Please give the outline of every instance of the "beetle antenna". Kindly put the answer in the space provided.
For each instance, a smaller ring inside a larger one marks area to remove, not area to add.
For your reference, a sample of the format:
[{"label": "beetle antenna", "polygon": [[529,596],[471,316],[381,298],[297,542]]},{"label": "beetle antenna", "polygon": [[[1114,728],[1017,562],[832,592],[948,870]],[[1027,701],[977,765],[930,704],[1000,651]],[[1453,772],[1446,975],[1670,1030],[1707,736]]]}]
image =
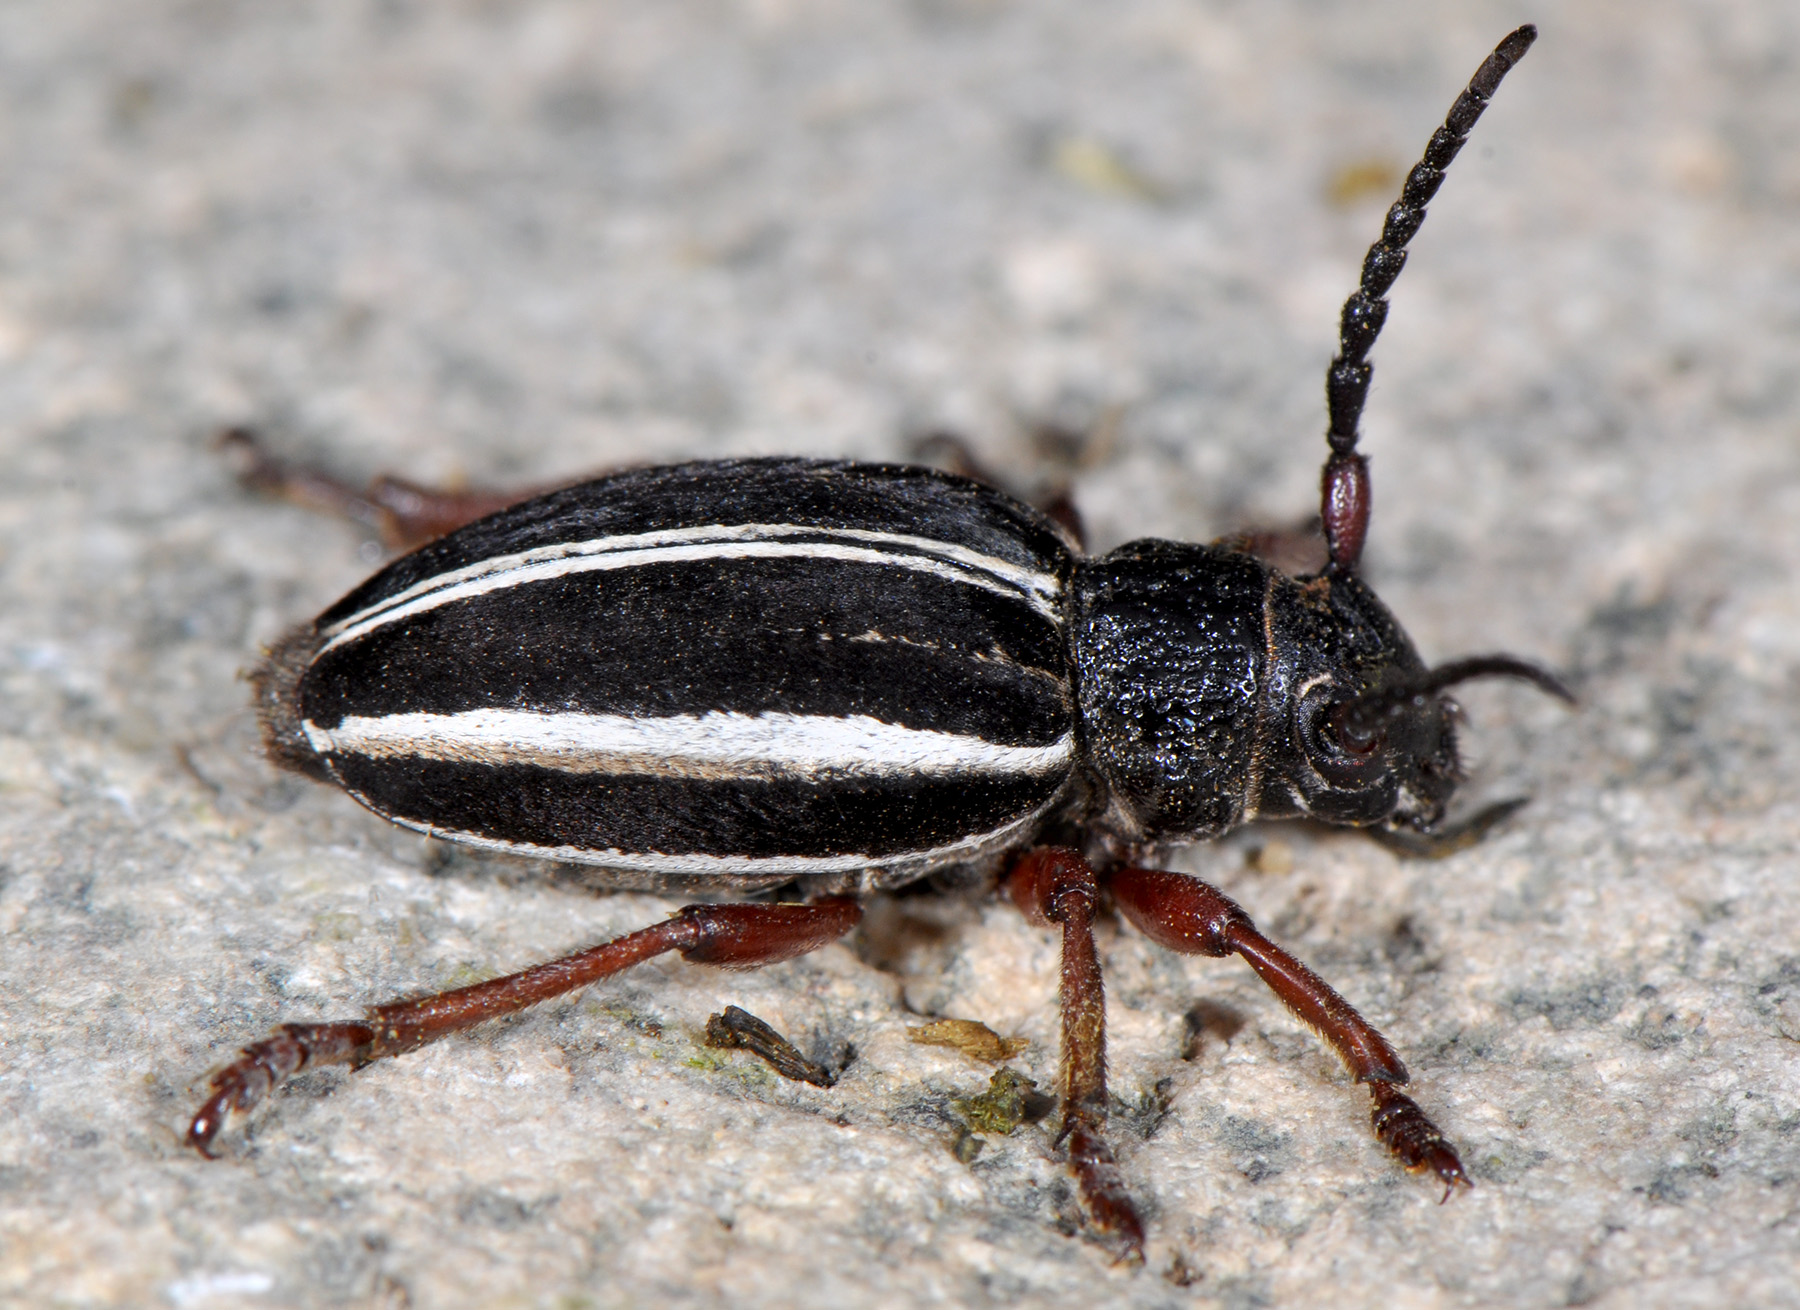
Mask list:
[{"label": "beetle antenna", "polygon": [[1443,664],[1427,671],[1415,687],[1414,694],[1434,694],[1456,684],[1484,677],[1509,677],[1531,683],[1546,693],[1571,705],[1576,703],[1577,697],[1560,678],[1540,666],[1519,658],[1504,654],[1467,657]]},{"label": "beetle antenna", "polygon": [[1457,684],[1483,677],[1509,677],[1522,680],[1571,705],[1576,703],[1575,695],[1560,678],[1540,666],[1507,654],[1469,657],[1443,664],[1398,682],[1373,690],[1345,704],[1339,714],[1339,723],[1355,739],[1370,740],[1380,731],[1384,720],[1405,707]]},{"label": "beetle antenna", "polygon": [[1366,400],[1372,369],[1366,358],[1385,321],[1389,302],[1384,298],[1406,262],[1406,245],[1416,234],[1452,160],[1456,157],[1501,81],[1537,38],[1536,26],[1527,24],[1510,33],[1485,60],[1430,140],[1419,163],[1409,172],[1398,201],[1388,210],[1382,233],[1365,256],[1359,285],[1345,303],[1340,316],[1340,347],[1327,372],[1330,455],[1323,470],[1321,515],[1329,549],[1329,573],[1342,575],[1355,572],[1370,519],[1371,497],[1367,459],[1357,451],[1359,420]]}]

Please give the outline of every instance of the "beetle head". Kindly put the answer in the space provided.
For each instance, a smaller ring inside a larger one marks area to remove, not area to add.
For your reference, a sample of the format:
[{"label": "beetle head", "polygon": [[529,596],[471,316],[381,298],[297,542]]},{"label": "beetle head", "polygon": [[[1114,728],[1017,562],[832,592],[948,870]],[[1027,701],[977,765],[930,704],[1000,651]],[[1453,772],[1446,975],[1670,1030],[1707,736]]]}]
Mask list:
[{"label": "beetle head", "polygon": [[1270,675],[1264,708],[1259,813],[1270,816],[1305,813],[1336,823],[1429,829],[1439,820],[1461,774],[1453,728],[1459,712],[1443,691],[1468,678],[1499,675],[1523,678],[1556,695],[1573,699],[1551,675],[1510,656],[1481,657],[1427,670],[1389,612],[1354,576],[1369,529],[1371,498],[1368,460],[1358,449],[1360,421],[1373,375],[1369,354],[1388,316],[1387,294],[1406,262],[1408,246],[1456,156],[1502,80],[1536,39],[1536,28],[1526,24],[1509,35],[1484,62],[1407,178],[1362,266],[1359,282],[1339,313],[1339,349],[1326,371],[1328,457],[1321,478],[1321,522],[1329,559],[1324,571],[1311,579],[1278,579],[1270,594]]},{"label": "beetle head", "polygon": [[1505,676],[1523,679],[1569,702],[1573,696],[1551,673],[1507,655],[1478,656],[1427,668],[1386,606],[1351,573],[1329,571],[1297,581],[1276,577],[1269,596],[1270,667],[1265,689],[1261,784],[1255,807],[1263,817],[1308,816],[1336,824],[1429,830],[1438,824],[1463,773],[1455,739],[1460,707],[1445,693],[1453,685],[1479,677]]}]

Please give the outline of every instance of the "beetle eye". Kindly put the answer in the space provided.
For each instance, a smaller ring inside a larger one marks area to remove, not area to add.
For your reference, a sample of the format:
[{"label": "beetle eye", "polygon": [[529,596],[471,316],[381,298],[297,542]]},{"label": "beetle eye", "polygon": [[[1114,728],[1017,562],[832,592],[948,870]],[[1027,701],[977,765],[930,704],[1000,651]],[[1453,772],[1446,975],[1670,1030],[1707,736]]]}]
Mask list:
[{"label": "beetle eye", "polygon": [[1330,713],[1330,720],[1337,742],[1347,754],[1360,757],[1369,755],[1384,743],[1386,733],[1377,721],[1371,723],[1370,716],[1350,713],[1357,703],[1353,701],[1338,705]]},{"label": "beetle eye", "polygon": [[1383,775],[1381,748],[1387,743],[1386,725],[1377,717],[1352,713],[1356,701],[1319,703],[1312,712],[1303,715],[1301,721],[1307,757],[1313,769],[1332,786],[1354,789],[1366,788]]}]

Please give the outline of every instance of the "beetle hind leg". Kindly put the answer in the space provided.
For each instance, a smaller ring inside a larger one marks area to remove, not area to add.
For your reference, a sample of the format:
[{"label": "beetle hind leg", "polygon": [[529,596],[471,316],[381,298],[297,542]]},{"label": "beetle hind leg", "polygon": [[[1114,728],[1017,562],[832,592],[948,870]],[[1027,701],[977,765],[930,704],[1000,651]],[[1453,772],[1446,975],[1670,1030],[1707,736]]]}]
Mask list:
[{"label": "beetle hind leg", "polygon": [[1260,933],[1242,907],[1203,881],[1183,874],[1127,867],[1112,874],[1108,886],[1120,911],[1150,939],[1176,952],[1217,957],[1239,954],[1297,1017],[1316,1031],[1342,1060],[1356,1082],[1367,1085],[1373,1100],[1371,1123],[1377,1139],[1410,1171],[1430,1170],[1446,1186],[1446,1197],[1458,1186],[1472,1186],[1455,1150],[1417,1104],[1400,1089],[1410,1076],[1390,1043],[1314,971]]},{"label": "beetle hind leg", "polygon": [[1084,1205],[1097,1228],[1118,1238],[1125,1261],[1142,1262],[1145,1231],[1103,1134],[1108,1110],[1105,1062],[1104,987],[1091,929],[1099,900],[1097,877],[1088,862],[1073,849],[1046,847],[1028,852],[1015,863],[1007,878],[1007,890],[1022,912],[1034,922],[1062,927],[1061,1000],[1063,1034],[1061,1081],[1063,1118],[1060,1132]]},{"label": "beetle hind leg", "polygon": [[387,475],[378,476],[362,489],[318,469],[284,460],[269,452],[253,430],[242,426],[223,430],[215,444],[234,465],[240,482],[253,491],[319,512],[349,519],[377,531],[385,544],[394,549],[410,549],[495,512],[554,488],[538,487],[511,492],[488,489],[450,490],[428,487]]},{"label": "beetle hind leg", "polygon": [[703,904],[684,907],[668,920],[592,948],[503,977],[430,996],[373,1007],[362,1021],[285,1025],[267,1039],[244,1048],[238,1059],[211,1077],[209,1097],[192,1120],[185,1140],[202,1154],[210,1156],[212,1144],[232,1112],[247,1112],[300,1069],[336,1064],[359,1067],[580,988],[673,949],[692,962],[742,969],[783,961],[816,950],[850,931],[861,920],[861,905],[846,897],[831,897],[809,904]]}]

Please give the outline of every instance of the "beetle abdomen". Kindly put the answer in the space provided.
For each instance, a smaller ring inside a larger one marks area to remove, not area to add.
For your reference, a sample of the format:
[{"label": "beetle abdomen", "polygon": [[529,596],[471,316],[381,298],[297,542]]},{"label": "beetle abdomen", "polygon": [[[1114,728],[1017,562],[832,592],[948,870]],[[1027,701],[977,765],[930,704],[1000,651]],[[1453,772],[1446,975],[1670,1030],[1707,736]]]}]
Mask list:
[{"label": "beetle abdomen", "polygon": [[528,502],[463,529],[392,565],[320,618],[291,700],[304,747],[354,796],[384,816],[458,841],[669,877],[755,879],[881,870],[899,877],[1018,842],[1065,791],[1077,756],[1063,628],[1071,552],[1037,513],[976,483],[916,469],[786,460],[691,465],[625,474]]}]

